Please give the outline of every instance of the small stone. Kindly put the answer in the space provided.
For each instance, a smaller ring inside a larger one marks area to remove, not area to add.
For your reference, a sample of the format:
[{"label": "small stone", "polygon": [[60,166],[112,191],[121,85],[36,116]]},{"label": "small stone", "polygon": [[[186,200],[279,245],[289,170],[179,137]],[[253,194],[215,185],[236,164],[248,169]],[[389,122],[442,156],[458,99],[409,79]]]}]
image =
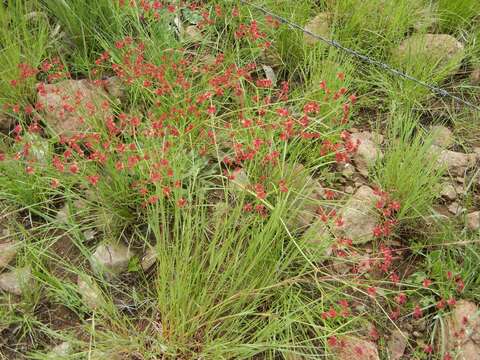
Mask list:
[{"label": "small stone", "polygon": [[456,202],[452,202],[448,207],[448,211],[453,214],[455,215],[459,215],[466,210],[461,206],[461,205]]},{"label": "small stone", "polygon": [[343,219],[344,223],[343,226],[334,229],[334,232],[339,236],[351,239],[354,244],[367,243],[373,239],[373,231],[379,220],[379,216],[373,209],[376,201],[380,199],[369,186],[362,185],[347,202],[340,211],[339,214]]},{"label": "small stone", "polygon": [[186,27],[185,30],[184,34],[187,41],[193,42],[197,42],[202,40],[202,35],[200,31],[197,26],[194,25],[190,25]]},{"label": "small stone", "polygon": [[393,53],[394,60],[400,63],[407,64],[413,60],[420,61],[424,61],[428,64],[436,65],[437,70],[449,66],[454,73],[459,68],[464,55],[464,46],[452,36],[447,34],[415,34],[404,40]]},{"label": "small stone", "polygon": [[467,222],[467,226],[470,230],[475,231],[479,230],[480,228],[480,211],[477,211],[467,214],[466,218]]},{"label": "small stone", "polygon": [[446,199],[449,200],[453,201],[454,200],[457,198],[457,193],[455,187],[450,183],[443,183],[441,189],[441,196]]},{"label": "small stone", "polygon": [[443,149],[433,144],[430,151],[434,157],[436,157],[437,161],[440,166],[445,166],[450,173],[456,176],[463,177],[467,169],[469,169],[475,165],[476,161],[476,154],[466,154]]},{"label": "small stone", "polygon": [[403,332],[396,328],[392,333],[389,340],[387,345],[389,354],[390,355],[389,359],[394,360],[399,360],[403,357],[407,344],[407,336]]},{"label": "small stone", "polygon": [[444,126],[432,126],[430,130],[432,134],[433,138],[433,144],[445,149],[449,148],[453,143],[453,135],[451,131],[451,130]]},{"label": "small stone", "polygon": [[134,255],[126,245],[120,244],[103,244],[98,246],[91,259],[90,263],[94,272],[101,274],[105,274],[108,278],[112,278],[120,274],[128,269],[128,265],[130,260]]},{"label": "small stone", "polygon": [[8,266],[10,262],[14,259],[17,253],[19,244],[15,241],[5,241],[7,242],[0,243],[0,271],[4,268]]},{"label": "small stone", "polygon": [[351,179],[355,172],[355,169],[353,165],[349,163],[345,163],[340,165],[338,170],[340,171],[343,177],[347,179]]},{"label": "small stone", "polygon": [[368,132],[357,133],[351,134],[351,139],[353,143],[360,141],[357,150],[353,156],[353,160],[357,169],[363,176],[367,177],[369,172],[369,168],[375,164],[377,160],[383,158],[383,154],[378,144],[379,144],[380,139],[373,134]]},{"label": "small stone", "polygon": [[479,309],[474,303],[464,300],[460,300],[456,305],[452,313],[447,317],[445,330],[443,334],[443,344],[449,352],[456,355],[455,359],[462,360],[480,360],[480,342],[479,344],[480,324]]},{"label": "small stone", "polygon": [[472,85],[477,86],[479,86],[480,84],[480,67],[475,69],[471,72],[471,73],[469,78]]},{"label": "small stone", "polygon": [[71,136],[81,133],[86,129],[88,125],[83,118],[87,116],[92,106],[97,109],[98,114],[108,115],[110,113],[102,109],[102,102],[106,99],[108,99],[108,95],[102,86],[98,86],[86,79],[80,80],[65,80],[52,84],[48,84],[42,83],[37,85],[38,95],[38,103],[42,105],[44,109],[44,118],[48,125],[59,135]]},{"label": "small stone", "polygon": [[32,281],[31,274],[31,270],[27,266],[23,268],[17,268],[12,271],[5,273],[0,274],[0,289],[15,295],[21,295],[23,289]]},{"label": "small stone", "polygon": [[124,99],[125,95],[125,91],[123,81],[122,79],[116,76],[112,76],[112,77],[107,78],[105,82],[105,89],[110,97],[114,98],[115,99]]},{"label": "small stone", "polygon": [[48,359],[56,360],[60,359],[57,357],[65,357],[71,354],[73,350],[73,345],[69,342],[63,342],[58,345],[55,346],[48,355]]},{"label": "small stone", "polygon": [[239,168],[233,171],[233,173],[234,178],[230,181],[234,189],[242,191],[247,189],[250,184],[249,178],[244,169],[240,168]]},{"label": "small stone", "polygon": [[271,66],[266,65],[262,65],[262,69],[264,70],[266,78],[272,82],[273,86],[275,86],[277,82],[277,77],[274,71]]},{"label": "small stone", "polygon": [[104,302],[101,290],[93,278],[90,277],[82,278],[79,277],[77,281],[78,291],[80,294],[84,303],[89,309],[94,310],[98,309]]},{"label": "small stone", "polygon": [[376,345],[372,342],[355,337],[346,337],[338,340],[342,341],[342,345],[332,347],[331,350],[335,355],[337,360],[379,360],[378,351]]},{"label": "small stone", "polygon": [[[310,32],[314,34],[325,38],[329,38],[331,34],[330,28],[330,24],[331,14],[329,13],[320,13],[313,18],[305,25],[305,29]],[[304,38],[305,43],[309,45],[313,45],[319,42],[320,40],[310,35],[305,33]]]},{"label": "small stone", "polygon": [[0,130],[5,131],[9,129],[14,123],[14,119],[9,117],[8,115],[1,113],[0,114]]},{"label": "small stone", "polygon": [[344,190],[345,192],[345,193],[349,194],[353,194],[355,190],[353,186],[346,186]]},{"label": "small stone", "polygon": [[141,261],[141,266],[144,271],[148,270],[154,265],[157,260],[157,252],[155,247],[149,247],[146,251]]}]

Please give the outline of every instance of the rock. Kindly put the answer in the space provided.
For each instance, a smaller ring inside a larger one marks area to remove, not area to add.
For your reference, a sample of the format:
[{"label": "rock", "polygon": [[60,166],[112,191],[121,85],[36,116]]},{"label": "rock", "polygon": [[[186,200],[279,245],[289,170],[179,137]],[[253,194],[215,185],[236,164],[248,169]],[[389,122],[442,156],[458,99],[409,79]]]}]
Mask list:
[{"label": "rock", "polygon": [[202,35],[200,31],[197,26],[193,25],[190,25],[186,27],[184,31],[184,36],[187,41],[192,42],[198,42],[202,40]]},{"label": "rock", "polygon": [[395,329],[392,333],[389,340],[387,345],[388,349],[389,357],[390,360],[399,360],[403,357],[407,344],[407,335],[398,329]]},{"label": "rock", "polygon": [[480,161],[480,147],[474,147],[473,149],[473,153],[476,155],[477,159],[477,161]]},{"label": "rock", "polygon": [[448,66],[453,72],[457,71],[464,56],[464,45],[448,34],[414,34],[409,38],[405,39],[393,53],[394,60],[401,64],[409,64],[412,60],[419,61],[423,61],[436,67],[437,70],[444,69]]},{"label": "rock", "polygon": [[319,247],[327,249],[330,248],[332,241],[330,233],[327,224],[321,220],[317,220],[310,226],[304,234],[303,238],[305,242],[316,247]]},{"label": "rock", "polygon": [[241,191],[245,190],[249,187],[250,183],[248,176],[245,171],[241,168],[238,168],[233,171],[233,177],[234,177],[231,181],[231,182],[233,189]]},{"label": "rock", "polygon": [[130,259],[134,256],[133,252],[127,247],[120,243],[116,244],[103,244],[98,246],[90,261],[93,271],[99,274],[104,274],[108,278],[112,278],[127,270]]},{"label": "rock", "polygon": [[450,183],[443,183],[441,187],[441,196],[446,199],[449,200],[453,201],[454,200],[457,198],[457,192],[454,186]]},{"label": "rock", "polygon": [[146,251],[141,261],[141,266],[144,271],[148,270],[154,265],[157,260],[157,251],[155,247],[149,247]]},{"label": "rock", "polygon": [[355,190],[355,188],[351,186],[346,186],[344,190],[345,193],[349,194],[353,194]]},{"label": "rock", "polygon": [[25,143],[29,145],[28,152],[25,157],[26,161],[34,163],[46,164],[51,158],[51,152],[50,145],[47,139],[44,138],[37,134],[31,133],[26,133],[23,137],[23,141],[16,143],[12,148],[18,153],[23,152],[25,147]]},{"label": "rock", "polygon": [[292,210],[296,212],[295,216],[291,218],[289,224],[294,230],[307,229],[314,221],[317,215],[316,211],[317,211],[320,201],[323,197],[324,193],[324,189],[319,183],[309,176],[305,182],[304,195],[305,193],[305,199],[297,199],[292,205]]},{"label": "rock", "polygon": [[277,77],[274,71],[271,66],[266,65],[262,65],[262,69],[264,70],[266,78],[272,82],[273,86],[276,86],[277,81]]},{"label": "rock", "polygon": [[435,145],[432,145],[431,152],[437,159],[438,164],[447,168],[450,173],[456,176],[464,176],[466,170],[474,166],[476,162],[476,154],[466,154],[443,149]]},{"label": "rock", "polygon": [[376,345],[372,342],[355,337],[347,337],[339,339],[340,344],[332,347],[332,351],[336,357],[335,359],[340,360],[379,360],[378,351]]},{"label": "rock", "polygon": [[53,131],[59,135],[71,136],[75,134],[80,134],[85,131],[88,125],[84,120],[90,116],[101,114],[106,115],[110,113],[102,109],[102,102],[108,99],[107,94],[103,87],[97,86],[88,80],[84,79],[82,80],[64,80],[54,84],[43,84],[37,85],[38,95],[38,103],[44,106],[44,118]]},{"label": "rock", "polygon": [[53,359],[58,360],[68,356],[72,353],[73,349],[72,343],[68,342],[63,342],[58,345],[55,346],[48,355],[47,359],[55,360]]},{"label": "rock", "polygon": [[480,211],[477,211],[467,214],[466,218],[467,222],[467,226],[470,230],[475,231],[479,230],[480,228]]},{"label": "rock", "polygon": [[81,296],[84,303],[89,309],[94,310],[98,309],[104,302],[103,296],[100,288],[97,284],[94,279],[90,277],[82,278],[79,277],[77,281],[78,291]]},{"label": "rock", "polygon": [[339,228],[335,227],[334,232],[339,236],[351,239],[353,243],[358,244],[369,242],[373,239],[373,231],[379,220],[379,216],[373,209],[376,202],[380,199],[369,186],[362,185],[347,202],[340,211],[339,215],[343,218],[344,222],[343,226]]},{"label": "rock", "polygon": [[355,143],[358,139],[359,143],[356,153],[353,156],[353,160],[357,169],[363,176],[367,177],[368,173],[369,167],[373,166],[377,160],[382,158],[383,154],[379,146],[379,139],[375,140],[375,135],[371,133],[366,132],[357,133],[351,134],[351,140]]},{"label": "rock", "polygon": [[[304,28],[308,31],[314,34],[325,38],[329,38],[331,34],[330,27],[331,14],[324,12],[320,13],[309,21]],[[313,45],[319,42],[320,40],[310,35],[305,33],[304,38],[305,43],[309,45]]]},{"label": "rock", "polygon": [[462,360],[480,360],[480,324],[479,309],[474,303],[464,300],[460,300],[456,305],[452,313],[447,317],[446,322],[445,331],[443,339],[447,351],[456,355],[455,359]]},{"label": "rock", "polygon": [[125,92],[124,87],[123,80],[117,76],[113,76],[108,78],[107,78],[104,83],[104,87],[109,96],[116,99],[120,99],[121,100],[125,98]]},{"label": "rock", "polygon": [[27,266],[22,268],[17,268],[12,271],[5,273],[0,274],[0,289],[15,295],[21,295],[23,289],[32,281],[31,274],[31,270]]},{"label": "rock", "polygon": [[453,214],[455,215],[459,215],[465,211],[465,208],[464,208],[459,204],[456,202],[454,202],[448,206],[448,211]]},{"label": "rock", "polygon": [[10,262],[14,259],[17,253],[19,244],[15,241],[11,240],[13,241],[7,241],[0,243],[0,271],[4,268],[8,266]]},{"label": "rock", "polygon": [[479,86],[480,84],[480,67],[475,69],[471,72],[471,73],[469,78],[472,85],[477,86]]},{"label": "rock", "polygon": [[3,131],[9,130],[9,129],[14,123],[14,119],[9,117],[8,115],[1,113],[0,114],[0,130]]},{"label": "rock", "polygon": [[353,176],[355,172],[355,169],[353,165],[349,163],[338,164],[338,171],[341,172],[342,176],[347,179],[351,179]]},{"label": "rock", "polygon": [[433,144],[446,149],[450,147],[453,143],[453,135],[451,131],[451,130],[444,126],[432,126],[430,130],[431,133],[433,138]]}]

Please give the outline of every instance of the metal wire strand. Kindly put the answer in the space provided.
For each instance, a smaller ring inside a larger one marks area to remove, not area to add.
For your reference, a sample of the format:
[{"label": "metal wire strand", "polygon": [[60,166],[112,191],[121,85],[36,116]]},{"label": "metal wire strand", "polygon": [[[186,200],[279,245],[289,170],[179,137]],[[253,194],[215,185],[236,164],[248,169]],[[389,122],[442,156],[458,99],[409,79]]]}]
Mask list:
[{"label": "metal wire strand", "polygon": [[352,49],[344,46],[335,40],[331,40],[310,31],[300,25],[270,11],[270,10],[246,0],[240,0],[240,2],[276,19],[282,23],[288,25],[292,28],[299,30],[325,43],[342,51],[367,63],[383,69],[395,75],[416,83],[428,89],[432,92],[443,97],[448,97],[467,106],[480,111],[480,107],[468,101],[457,96],[442,88],[434,86],[396,69],[385,63],[371,58]]}]

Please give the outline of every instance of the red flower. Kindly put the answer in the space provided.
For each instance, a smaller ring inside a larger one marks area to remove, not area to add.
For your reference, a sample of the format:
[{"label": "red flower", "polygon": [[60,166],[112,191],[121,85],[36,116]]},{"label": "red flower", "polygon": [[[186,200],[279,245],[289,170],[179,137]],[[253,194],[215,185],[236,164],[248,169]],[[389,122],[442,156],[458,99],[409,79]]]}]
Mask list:
[{"label": "red flower", "polygon": [[422,317],[423,313],[423,312],[419,305],[416,305],[413,312],[413,317],[416,319],[418,319]]},{"label": "red flower", "polygon": [[370,295],[368,296],[375,297],[377,293],[377,289],[374,287],[368,287],[367,289],[367,293]]},{"label": "red flower", "polygon": [[181,198],[177,201],[177,205],[181,208],[185,206],[187,202],[187,200],[186,199],[182,197],[183,198]]},{"label": "red flower", "polygon": [[70,165],[69,169],[72,174],[77,174],[79,170],[78,164],[74,163]]},{"label": "red flower", "polygon": [[54,189],[58,187],[60,183],[58,179],[52,179],[50,184],[53,189],[54,187]]},{"label": "red flower", "polygon": [[422,283],[422,285],[426,288],[428,288],[432,283],[433,282],[429,279],[424,279]]},{"label": "red flower", "polygon": [[100,176],[98,175],[90,175],[92,176],[87,176],[88,181],[94,186],[96,186],[100,178]]}]

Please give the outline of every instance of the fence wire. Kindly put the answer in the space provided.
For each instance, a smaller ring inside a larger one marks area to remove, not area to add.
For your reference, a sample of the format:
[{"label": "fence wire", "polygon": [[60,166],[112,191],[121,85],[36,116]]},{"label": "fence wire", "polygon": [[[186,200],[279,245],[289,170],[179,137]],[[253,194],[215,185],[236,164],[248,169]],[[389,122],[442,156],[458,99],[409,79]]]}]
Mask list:
[{"label": "fence wire", "polygon": [[328,39],[320,35],[314,33],[294,22],[273,12],[266,8],[246,0],[240,0],[240,2],[261,12],[277,20],[282,23],[287,25],[323,42],[348,54],[364,62],[375,66],[385,70],[397,76],[416,83],[428,89],[433,93],[445,98],[450,98],[454,100],[478,111],[480,111],[480,107],[464,99],[459,97],[444,89],[430,84],[394,68],[387,64],[369,57],[357,51],[347,47],[334,40]]}]

